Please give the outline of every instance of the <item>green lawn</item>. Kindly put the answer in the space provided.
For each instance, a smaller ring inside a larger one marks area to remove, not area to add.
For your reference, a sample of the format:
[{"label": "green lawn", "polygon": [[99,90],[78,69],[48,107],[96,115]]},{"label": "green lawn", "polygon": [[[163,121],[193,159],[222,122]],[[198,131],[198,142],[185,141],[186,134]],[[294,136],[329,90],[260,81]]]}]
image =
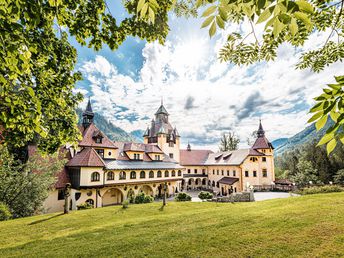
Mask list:
[{"label": "green lawn", "polygon": [[181,203],[171,202],[161,211],[159,203],[138,205],[132,205],[128,210],[123,210],[120,206],[89,210],[72,212],[68,215],[52,214],[8,221],[0,223],[0,257],[11,257],[15,256],[28,257],[104,256],[123,257],[267,257],[344,257],[344,193],[335,193],[273,200],[253,203],[238,203],[234,204],[216,203]]}]

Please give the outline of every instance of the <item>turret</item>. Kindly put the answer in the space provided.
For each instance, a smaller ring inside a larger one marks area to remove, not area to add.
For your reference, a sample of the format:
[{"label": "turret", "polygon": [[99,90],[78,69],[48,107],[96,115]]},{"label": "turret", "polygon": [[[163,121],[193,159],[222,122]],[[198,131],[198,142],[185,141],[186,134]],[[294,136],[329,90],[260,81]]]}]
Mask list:
[{"label": "turret", "polygon": [[83,120],[82,124],[85,130],[91,123],[93,123],[94,114],[92,110],[90,98],[89,97],[88,102],[86,108],[82,115],[83,116]]}]

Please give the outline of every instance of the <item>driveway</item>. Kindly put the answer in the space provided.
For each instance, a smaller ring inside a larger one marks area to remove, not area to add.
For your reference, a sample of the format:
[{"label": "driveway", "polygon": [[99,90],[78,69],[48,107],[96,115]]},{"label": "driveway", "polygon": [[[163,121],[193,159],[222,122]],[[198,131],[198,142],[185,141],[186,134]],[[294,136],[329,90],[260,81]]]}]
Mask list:
[{"label": "driveway", "polygon": [[283,192],[255,192],[254,195],[255,201],[260,201],[272,199],[284,198],[295,197],[300,195],[294,194]]}]

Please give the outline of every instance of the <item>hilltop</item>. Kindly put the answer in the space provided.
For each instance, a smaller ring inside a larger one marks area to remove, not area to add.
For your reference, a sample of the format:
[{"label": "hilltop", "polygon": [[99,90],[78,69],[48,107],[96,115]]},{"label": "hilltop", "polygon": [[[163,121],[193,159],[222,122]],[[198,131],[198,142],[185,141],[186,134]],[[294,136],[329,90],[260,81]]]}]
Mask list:
[{"label": "hilltop", "polygon": [[344,257],[344,193],[334,193],[318,195],[297,197],[250,203],[184,203],[170,202],[162,211],[160,203],[133,205],[124,211],[121,206],[117,206],[81,211],[74,211],[67,215],[52,214],[0,222],[0,249],[2,257],[100,257],[108,256],[115,257],[296,257]]}]

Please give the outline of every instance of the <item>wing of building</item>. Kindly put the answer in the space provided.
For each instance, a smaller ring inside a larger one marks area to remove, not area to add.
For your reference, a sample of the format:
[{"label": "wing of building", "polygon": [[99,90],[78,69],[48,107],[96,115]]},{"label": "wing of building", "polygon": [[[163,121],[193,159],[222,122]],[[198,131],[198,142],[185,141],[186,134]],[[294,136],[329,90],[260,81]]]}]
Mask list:
[{"label": "wing of building", "polygon": [[77,209],[78,205],[88,203],[96,207],[119,204],[124,200],[132,197],[142,192],[157,198],[161,197],[164,189],[169,197],[181,191],[206,189],[220,195],[225,195],[246,190],[250,187],[270,186],[274,180],[273,147],[266,137],[261,123],[260,122],[256,140],[251,148],[215,153],[210,150],[193,150],[189,143],[185,150],[180,149],[180,136],[176,128],[169,123],[169,114],[163,104],[159,107],[150,125],[146,130],[143,136],[144,143],[124,142],[113,142],[93,123],[94,113],[89,99],[86,109],[83,114],[83,120],[80,129],[82,136],[77,148],[65,147],[63,152],[68,161],[64,169],[58,174],[55,189],[51,193],[45,203],[46,212],[53,212],[63,210],[65,188],[68,183],[72,186],[69,191],[70,197],[70,209]]}]

